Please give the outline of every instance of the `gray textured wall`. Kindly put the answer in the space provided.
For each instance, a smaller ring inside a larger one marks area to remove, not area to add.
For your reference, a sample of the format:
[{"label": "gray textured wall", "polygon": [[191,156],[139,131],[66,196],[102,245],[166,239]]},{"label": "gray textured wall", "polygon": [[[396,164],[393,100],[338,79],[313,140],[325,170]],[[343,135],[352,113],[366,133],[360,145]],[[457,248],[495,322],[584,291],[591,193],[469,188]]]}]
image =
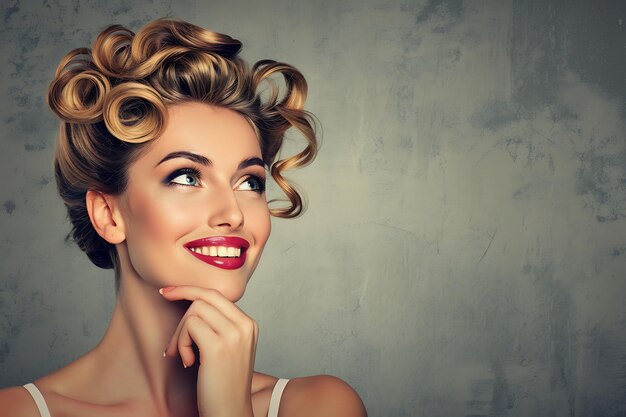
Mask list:
[{"label": "gray textured wall", "polygon": [[242,305],[262,325],[257,369],[285,377],[328,372],[345,378],[359,390],[372,416],[626,416],[626,272],[626,3],[576,0],[488,1],[435,0],[411,1],[268,1],[264,7],[239,1],[208,5],[200,1],[159,1],[139,6],[124,0],[91,1],[4,1],[0,43],[1,116],[0,192],[0,386],[22,384],[56,368],[92,347],[102,336],[115,298],[111,273],[95,269],[77,249],[62,242],[69,226],[50,171],[56,122],[43,102],[44,92],[60,57],[71,48],[88,45],[107,23],[123,23],[134,29],[158,16],[177,16],[242,39],[249,61],[268,57],[294,63],[310,80],[310,107],[324,125],[324,144],[316,164],[292,176],[306,189],[311,203],[306,216],[294,221],[274,220],[274,234]]}]

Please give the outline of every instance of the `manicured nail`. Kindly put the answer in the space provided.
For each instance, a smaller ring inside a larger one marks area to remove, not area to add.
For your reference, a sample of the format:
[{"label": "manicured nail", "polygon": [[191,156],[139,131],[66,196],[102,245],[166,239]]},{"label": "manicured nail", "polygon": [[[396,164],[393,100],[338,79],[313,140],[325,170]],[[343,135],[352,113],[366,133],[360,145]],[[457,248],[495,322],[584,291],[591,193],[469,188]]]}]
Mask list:
[{"label": "manicured nail", "polygon": [[159,289],[159,293],[162,294],[169,292],[176,288],[175,286],[171,286],[167,287],[164,287]]},{"label": "manicured nail", "polygon": [[187,366],[184,361],[183,359],[182,364],[183,362],[183,366],[186,370]]}]

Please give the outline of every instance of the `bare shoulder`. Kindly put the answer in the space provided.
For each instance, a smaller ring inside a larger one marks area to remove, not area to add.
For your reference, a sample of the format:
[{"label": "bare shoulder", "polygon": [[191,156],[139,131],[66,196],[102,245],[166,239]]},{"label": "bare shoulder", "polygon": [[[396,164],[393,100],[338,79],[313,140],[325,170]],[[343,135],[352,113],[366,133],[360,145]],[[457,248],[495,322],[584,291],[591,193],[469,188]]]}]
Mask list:
[{"label": "bare shoulder", "polygon": [[318,375],[309,377],[295,378],[288,383],[280,406],[280,417],[316,417],[320,416],[329,417],[366,417],[367,415],[363,402],[357,392],[347,383],[341,379],[330,375]]},{"label": "bare shoulder", "polygon": [[40,414],[36,405],[31,395],[24,387],[18,386],[8,388],[0,389],[0,417],[39,417]]}]

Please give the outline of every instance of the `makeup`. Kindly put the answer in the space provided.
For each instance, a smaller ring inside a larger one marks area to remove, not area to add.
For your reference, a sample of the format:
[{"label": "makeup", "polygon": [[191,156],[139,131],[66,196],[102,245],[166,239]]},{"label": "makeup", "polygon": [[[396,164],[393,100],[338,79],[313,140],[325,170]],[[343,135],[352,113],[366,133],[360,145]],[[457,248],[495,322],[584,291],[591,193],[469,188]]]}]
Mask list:
[{"label": "makeup", "polygon": [[248,241],[242,238],[234,236],[215,236],[199,239],[189,242],[184,245],[189,252],[198,259],[204,262],[222,269],[232,270],[242,267],[245,263],[246,255],[246,251],[250,245]]}]

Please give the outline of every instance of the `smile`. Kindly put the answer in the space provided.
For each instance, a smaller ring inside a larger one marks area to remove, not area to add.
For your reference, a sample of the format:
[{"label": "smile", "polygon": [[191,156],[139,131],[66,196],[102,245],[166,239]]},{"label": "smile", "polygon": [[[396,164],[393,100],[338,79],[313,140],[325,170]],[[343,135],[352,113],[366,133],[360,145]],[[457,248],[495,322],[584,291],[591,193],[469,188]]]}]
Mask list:
[{"label": "smile", "polygon": [[228,258],[236,258],[240,257],[241,253],[241,248],[228,247],[224,246],[205,246],[201,247],[190,247],[189,249],[194,252],[213,257]]},{"label": "smile", "polygon": [[189,242],[184,245],[194,257],[213,266],[223,269],[231,270],[240,268],[245,264],[246,252],[250,244],[244,239],[233,236],[213,236],[215,237],[203,238]]}]

